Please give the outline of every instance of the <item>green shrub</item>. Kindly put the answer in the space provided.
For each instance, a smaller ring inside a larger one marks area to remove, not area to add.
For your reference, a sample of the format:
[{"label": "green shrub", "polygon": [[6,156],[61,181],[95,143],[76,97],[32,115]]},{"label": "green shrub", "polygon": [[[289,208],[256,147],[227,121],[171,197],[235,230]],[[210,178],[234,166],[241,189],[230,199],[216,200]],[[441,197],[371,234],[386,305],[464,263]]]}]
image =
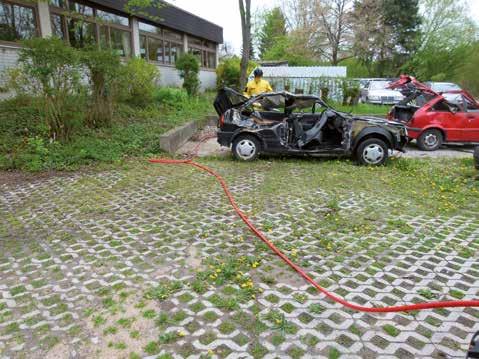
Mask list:
[{"label": "green shrub", "polygon": [[361,92],[359,86],[348,82],[349,81],[343,81],[342,87],[343,91],[343,105],[356,105],[358,104]]},{"label": "green shrub", "polygon": [[34,38],[23,42],[23,46],[19,53],[19,67],[15,75],[18,82],[16,89],[33,93],[43,98],[43,109],[42,114],[49,128],[51,138],[67,140],[71,137],[74,127],[77,123],[77,116],[72,116],[76,109],[75,103],[71,101],[71,97],[78,95],[84,91],[80,81],[80,60],[78,51],[65,44],[62,40],[54,38]]},{"label": "green shrub", "polygon": [[172,88],[158,88],[155,92],[155,99],[158,103],[172,108],[176,107],[181,106],[187,102],[189,98],[187,93],[184,89]]},{"label": "green shrub", "polygon": [[122,75],[120,80],[122,88],[122,100],[138,106],[143,106],[151,103],[153,99],[157,81],[159,80],[160,73],[156,66],[140,58],[131,58],[122,68]]},{"label": "green shrub", "polygon": [[86,123],[89,127],[96,128],[104,126],[110,126],[113,118],[113,108],[118,95],[119,86],[120,86],[119,80],[121,72],[120,56],[111,50],[99,50],[96,46],[82,51],[81,62],[85,66],[91,87],[91,98],[86,119]]},{"label": "green shrub", "polygon": [[[233,56],[222,61],[217,68],[216,72],[217,76],[217,88],[230,87],[237,90],[241,91],[240,86],[240,78],[241,70],[240,68],[241,60],[238,56]],[[257,66],[256,62],[250,61],[248,67],[247,74],[251,73]]]},{"label": "green shrub", "polygon": [[196,56],[190,53],[185,53],[180,56],[176,62],[176,69],[180,71],[180,76],[183,80],[183,87],[187,92],[190,96],[194,96],[198,94],[199,89],[200,85],[199,75],[200,65]]}]

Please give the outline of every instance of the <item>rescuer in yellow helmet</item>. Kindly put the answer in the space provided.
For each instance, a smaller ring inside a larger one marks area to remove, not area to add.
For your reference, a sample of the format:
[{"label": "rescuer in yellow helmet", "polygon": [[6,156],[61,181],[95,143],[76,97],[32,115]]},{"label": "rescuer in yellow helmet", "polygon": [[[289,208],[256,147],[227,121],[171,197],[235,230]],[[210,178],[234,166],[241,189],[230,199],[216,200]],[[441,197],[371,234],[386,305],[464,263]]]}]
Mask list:
[{"label": "rescuer in yellow helmet", "polygon": [[259,95],[263,93],[273,92],[273,90],[269,82],[263,79],[263,72],[261,69],[257,68],[254,72],[254,79],[248,82],[244,93],[247,97],[251,97]]}]

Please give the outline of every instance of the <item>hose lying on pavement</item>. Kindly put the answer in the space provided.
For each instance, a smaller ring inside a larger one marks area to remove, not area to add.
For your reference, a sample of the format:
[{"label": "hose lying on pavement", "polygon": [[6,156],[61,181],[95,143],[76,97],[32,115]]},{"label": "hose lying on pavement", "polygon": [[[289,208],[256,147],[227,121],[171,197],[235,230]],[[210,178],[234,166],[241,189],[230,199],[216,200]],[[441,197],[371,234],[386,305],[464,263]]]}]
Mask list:
[{"label": "hose lying on pavement", "polygon": [[219,174],[212,169],[199,163],[193,161],[197,154],[202,143],[214,137],[215,136],[206,136],[198,144],[190,158],[183,160],[161,159],[153,159],[149,162],[156,164],[179,165],[188,165],[210,174],[216,179],[223,189],[225,194],[234,210],[250,230],[290,267],[294,270],[309,283],[322,293],[332,300],[346,307],[359,312],[378,313],[407,312],[412,311],[436,309],[440,308],[469,307],[479,307],[479,300],[449,301],[429,302],[407,305],[380,307],[368,307],[351,303],[323,288],[301,268],[293,262],[278,248],[255,226],[238,206],[225,181]]}]

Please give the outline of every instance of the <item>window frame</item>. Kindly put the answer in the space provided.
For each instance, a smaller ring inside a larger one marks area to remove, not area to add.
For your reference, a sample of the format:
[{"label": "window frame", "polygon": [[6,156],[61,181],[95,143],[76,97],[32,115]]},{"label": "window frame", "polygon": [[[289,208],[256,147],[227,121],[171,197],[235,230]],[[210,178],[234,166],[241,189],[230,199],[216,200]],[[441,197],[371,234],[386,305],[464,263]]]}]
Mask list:
[{"label": "window frame", "polygon": [[[180,54],[184,52],[183,46],[183,42],[178,41],[165,36],[164,30],[180,34],[179,32],[160,26],[143,21],[138,22],[143,23],[147,25],[153,26],[160,31],[155,33],[139,29],[140,43],[140,54],[141,52],[141,36],[145,37],[145,59],[149,62],[158,65],[170,67],[175,67],[175,63],[171,63],[171,49],[173,44],[180,48]],[[150,59],[149,38],[162,41],[163,50],[162,55],[162,61],[152,60]],[[169,62],[166,62],[167,46],[170,60]]]},{"label": "window frame", "polygon": [[[35,32],[34,37],[37,37],[41,36],[40,20],[38,12],[38,4],[30,2],[18,0],[2,0],[2,3],[8,4],[12,6],[15,5],[25,7],[33,10],[33,16],[35,24]],[[22,45],[18,42],[22,40],[11,41],[3,40],[0,39],[0,45],[4,45],[16,47],[21,47]]]},{"label": "window frame", "polygon": [[[96,5],[93,5],[81,0],[74,0],[77,4],[88,6],[93,9],[93,16],[84,16],[69,9],[70,5],[68,0],[65,0],[66,7],[59,7],[51,4],[49,7],[51,15],[57,15],[61,17],[62,21],[62,30],[65,35],[64,41],[69,44],[71,44],[70,39],[70,35],[68,31],[68,19],[70,18],[80,20],[94,24],[95,28],[95,42],[97,47],[101,48],[101,27],[106,27],[108,36],[107,41],[108,46],[111,50],[111,28],[127,32],[129,33],[130,47],[130,56],[123,56],[121,57],[126,58],[134,56],[134,44],[132,24],[132,18],[111,9]],[[126,18],[128,18],[129,26],[106,21],[97,16],[97,11],[102,11]]]},{"label": "window frame", "polygon": [[[213,71],[218,67],[217,58],[217,44],[211,41],[203,39],[188,35],[188,53],[192,53],[191,49],[195,50],[200,51],[201,55],[200,62],[200,67],[205,70]],[[209,54],[214,54],[214,67],[209,67]],[[193,39],[197,41],[201,41],[201,46],[197,44],[190,43],[190,39]],[[215,49],[208,47],[208,43],[215,44]],[[204,65],[206,61],[206,67]]]}]

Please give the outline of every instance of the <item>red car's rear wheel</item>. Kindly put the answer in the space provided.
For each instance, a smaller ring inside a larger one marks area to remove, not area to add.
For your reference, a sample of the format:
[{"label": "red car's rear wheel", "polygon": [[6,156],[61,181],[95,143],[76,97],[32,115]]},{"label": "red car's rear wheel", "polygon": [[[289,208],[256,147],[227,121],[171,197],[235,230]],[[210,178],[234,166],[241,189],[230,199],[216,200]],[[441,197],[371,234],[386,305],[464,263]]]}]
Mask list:
[{"label": "red car's rear wheel", "polygon": [[424,151],[435,151],[439,149],[442,145],[444,141],[444,137],[441,131],[434,129],[430,129],[425,131],[421,134],[417,140],[418,147]]}]

